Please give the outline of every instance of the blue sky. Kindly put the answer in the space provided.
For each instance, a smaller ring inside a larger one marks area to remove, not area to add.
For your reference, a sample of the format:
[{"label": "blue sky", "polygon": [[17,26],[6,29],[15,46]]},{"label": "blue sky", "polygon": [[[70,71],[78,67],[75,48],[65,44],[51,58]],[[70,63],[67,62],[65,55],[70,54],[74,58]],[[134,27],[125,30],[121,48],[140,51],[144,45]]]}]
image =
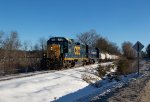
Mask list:
[{"label": "blue sky", "polygon": [[95,29],[98,33],[107,38],[111,41],[116,43],[119,47],[123,41],[130,41],[134,43],[138,40],[146,46],[150,43],[150,1],[148,0],[0,0],[0,31],[8,32],[11,31],[17,31],[21,40],[26,40],[30,41],[34,43],[41,37],[47,38],[50,36],[62,36],[76,39],[76,34],[83,32],[89,31],[91,29]]}]

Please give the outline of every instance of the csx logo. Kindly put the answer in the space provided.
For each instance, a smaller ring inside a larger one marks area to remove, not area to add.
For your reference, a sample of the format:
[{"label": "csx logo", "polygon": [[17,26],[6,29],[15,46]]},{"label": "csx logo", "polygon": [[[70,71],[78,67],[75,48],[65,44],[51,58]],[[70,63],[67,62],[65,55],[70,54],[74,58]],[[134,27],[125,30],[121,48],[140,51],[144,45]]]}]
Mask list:
[{"label": "csx logo", "polygon": [[75,55],[80,55],[80,46],[76,46],[75,45],[74,50]]}]

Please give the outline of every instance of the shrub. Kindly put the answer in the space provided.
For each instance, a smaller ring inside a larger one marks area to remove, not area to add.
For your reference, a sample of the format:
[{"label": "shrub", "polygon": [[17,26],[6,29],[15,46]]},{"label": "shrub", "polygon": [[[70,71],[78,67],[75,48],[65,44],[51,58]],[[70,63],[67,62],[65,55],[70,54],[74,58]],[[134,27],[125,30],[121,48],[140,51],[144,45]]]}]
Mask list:
[{"label": "shrub", "polygon": [[101,77],[105,76],[106,72],[106,70],[104,66],[100,65],[97,67],[97,70],[99,77],[103,78]]},{"label": "shrub", "polygon": [[111,67],[112,67],[113,70],[115,67],[115,65],[113,63]]},{"label": "shrub", "polygon": [[107,65],[105,69],[106,69],[107,72],[111,72],[109,71],[113,68],[114,70],[115,65],[111,64],[110,64],[108,65]]},{"label": "shrub", "polygon": [[117,74],[121,74],[125,75],[131,73],[132,71],[132,66],[131,68],[132,62],[132,61],[125,59],[127,58],[122,58],[118,61],[117,68]]},{"label": "shrub", "polygon": [[105,68],[103,70],[106,72],[110,72],[110,67],[109,66],[105,66]]},{"label": "shrub", "polygon": [[91,78],[92,77],[90,77],[85,74],[83,74],[82,77],[82,79],[88,83],[92,83],[90,82]]},{"label": "shrub", "polygon": [[87,73],[86,73],[82,75],[82,79],[88,83],[90,84],[94,84],[101,79],[102,78],[100,78],[97,76],[93,74]]}]

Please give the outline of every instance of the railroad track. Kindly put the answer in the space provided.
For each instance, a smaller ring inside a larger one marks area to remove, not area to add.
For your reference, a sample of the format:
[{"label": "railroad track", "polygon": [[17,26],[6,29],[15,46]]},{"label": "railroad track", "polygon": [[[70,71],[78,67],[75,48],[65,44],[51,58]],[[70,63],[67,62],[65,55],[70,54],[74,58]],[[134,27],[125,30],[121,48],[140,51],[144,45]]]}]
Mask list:
[{"label": "railroad track", "polygon": [[[59,70],[54,70],[40,71],[30,72],[26,73],[14,74],[8,75],[0,76],[0,81],[2,81],[14,79],[19,78],[28,77],[40,74],[51,73],[58,71],[61,71],[70,69],[74,69],[80,67],[82,67],[82,65],[76,65],[76,66],[69,68],[63,68]],[[93,64],[89,64],[91,65],[84,65],[86,68],[86,66],[95,65]],[[104,63],[100,63],[103,64],[108,63],[110,62],[106,62]],[[95,64],[97,64],[99,63],[96,62]]]},{"label": "railroad track", "polygon": [[27,73],[15,74],[10,75],[0,76],[0,81],[10,80],[13,79],[26,77],[33,76],[35,75],[49,73],[57,71],[55,70],[50,70],[48,71],[39,71]]},{"label": "railroad track", "polygon": [[[59,70],[54,70],[40,71],[30,72],[26,73],[14,74],[8,75],[0,76],[0,81],[2,81],[14,79],[19,78],[28,77],[40,74],[51,73],[58,71],[69,70],[67,69],[72,69],[77,68],[82,66],[80,65],[75,66],[70,68],[63,68]],[[86,65],[84,66],[88,66],[90,65]],[[94,65],[93,63],[92,65]]]}]

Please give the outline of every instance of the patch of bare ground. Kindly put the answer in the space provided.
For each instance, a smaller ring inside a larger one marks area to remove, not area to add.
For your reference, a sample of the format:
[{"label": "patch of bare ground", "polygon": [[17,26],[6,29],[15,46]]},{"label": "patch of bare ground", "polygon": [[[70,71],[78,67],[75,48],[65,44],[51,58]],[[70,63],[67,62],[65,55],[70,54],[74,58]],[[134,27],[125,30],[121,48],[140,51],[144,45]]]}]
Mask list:
[{"label": "patch of bare ground", "polygon": [[144,74],[135,81],[132,81],[128,86],[117,90],[118,91],[114,93],[111,97],[106,100],[108,102],[149,102],[150,98],[150,72],[149,70],[145,71],[144,70],[142,71],[143,73]]},{"label": "patch of bare ground", "polygon": [[142,68],[141,68],[140,72],[142,75],[135,80],[133,80],[124,87],[120,88],[121,89],[116,89],[116,90],[103,97],[100,97],[102,98],[94,101],[95,102],[150,102],[150,64],[148,63],[149,64],[145,64],[145,69],[144,67]]},{"label": "patch of bare ground", "polygon": [[144,88],[140,93],[139,97],[138,98],[138,102],[149,102],[150,100],[150,81],[149,81]]}]

